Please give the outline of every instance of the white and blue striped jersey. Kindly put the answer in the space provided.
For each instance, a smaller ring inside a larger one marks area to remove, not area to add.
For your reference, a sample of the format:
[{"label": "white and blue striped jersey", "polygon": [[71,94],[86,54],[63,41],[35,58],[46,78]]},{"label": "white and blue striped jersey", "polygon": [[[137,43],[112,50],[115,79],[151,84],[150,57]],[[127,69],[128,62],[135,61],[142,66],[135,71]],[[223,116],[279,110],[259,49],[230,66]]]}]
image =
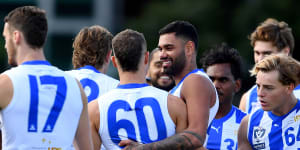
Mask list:
[{"label": "white and blue striped jersey", "polygon": [[218,119],[214,119],[211,124],[207,132],[208,132],[208,139],[206,148],[210,150],[231,150],[237,149],[237,134],[241,121],[246,115],[246,114],[236,107],[232,105],[232,107],[229,113],[223,117]]},{"label": "white and blue striped jersey", "polygon": [[[188,76],[192,74],[197,74],[201,76],[205,77],[211,82],[212,86],[213,84],[211,80],[207,75],[202,69],[196,69],[194,70],[189,73],[170,91],[170,95],[171,94],[173,95],[181,98],[180,96],[181,90],[182,84],[183,86],[184,79]],[[216,92],[216,101],[213,107],[210,108],[209,118],[208,125],[208,127],[214,118],[218,110],[219,106],[219,101],[217,91]],[[199,92],[201,92],[200,90]]]},{"label": "white and blue striped jersey", "polygon": [[36,60],[38,61],[27,61],[17,67],[3,73],[8,76],[12,82],[13,88],[13,96],[8,106],[1,110],[0,114],[2,125],[2,148],[7,149],[72,149],[73,142],[77,129],[83,107],[80,89],[78,84],[74,77],[67,74],[63,71],[51,65],[46,61]]},{"label": "white and blue striped jersey", "polygon": [[[209,77],[204,71],[203,69],[197,69],[193,70],[183,77],[183,79],[170,91],[171,92],[169,93],[173,95],[182,98],[180,97],[181,91],[181,89],[185,78],[190,75],[193,74],[197,74],[201,76],[206,77],[211,83],[213,86],[213,83]],[[218,96],[217,91],[215,92],[216,96],[216,101],[213,107],[210,108],[208,124],[208,128],[209,127],[212,121],[217,113],[219,106],[219,100]],[[205,138],[204,146],[206,146],[208,137],[208,135],[206,135],[206,140]],[[199,92],[201,92],[200,90]]]},{"label": "white and blue striped jersey", "polygon": [[119,83],[119,81],[111,77],[100,72],[95,68],[92,66],[89,65],[85,66],[76,70],[66,71],[68,73],[73,76],[79,80],[84,90],[89,102],[98,98],[99,96],[104,94],[112,89],[116,88]]},{"label": "white and blue striped jersey", "polygon": [[267,150],[299,150],[300,148],[300,102],[298,99],[298,102],[294,108],[290,112],[285,115],[281,116],[274,115],[271,111],[264,111],[260,109],[250,114],[249,118],[248,123],[247,137],[249,142],[253,149],[258,150],[262,149]]},{"label": "white and blue striped jersey", "polygon": [[[257,85],[255,85],[250,89],[249,94],[246,101],[246,108],[245,112],[248,114],[249,114],[255,111],[260,108],[261,108],[261,106],[258,99],[257,92]],[[300,85],[298,86],[294,89],[294,94],[296,98],[300,99]]]},{"label": "white and blue striped jersey", "polygon": [[106,149],[123,149],[117,145],[120,141],[126,139],[130,139],[144,144],[159,141],[164,139],[175,134],[176,130],[175,124],[169,114],[167,105],[168,101],[167,99],[168,93],[164,91],[148,85],[148,84],[134,84],[126,84],[120,85],[116,88],[101,96],[97,99],[99,107],[100,117],[100,121],[99,134],[101,138],[102,143]]}]

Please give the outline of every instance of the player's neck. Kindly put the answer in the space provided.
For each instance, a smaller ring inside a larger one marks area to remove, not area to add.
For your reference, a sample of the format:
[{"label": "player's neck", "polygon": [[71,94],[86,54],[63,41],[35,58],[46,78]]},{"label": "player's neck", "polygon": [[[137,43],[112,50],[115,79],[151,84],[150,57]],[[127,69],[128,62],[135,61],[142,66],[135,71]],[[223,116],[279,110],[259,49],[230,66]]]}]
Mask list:
[{"label": "player's neck", "polygon": [[146,83],[145,73],[144,73],[140,71],[141,72],[123,72],[119,73],[120,80],[120,84],[138,83]]},{"label": "player's neck", "polygon": [[280,108],[272,110],[272,113],[278,116],[282,116],[288,113],[294,108],[298,101],[296,97],[295,98],[294,94],[291,94],[291,95],[287,97],[285,102],[284,104],[280,106]]},{"label": "player's neck", "polygon": [[109,62],[104,62],[104,64],[100,67],[102,68],[97,68],[95,67],[98,71],[104,74],[106,74],[107,71],[109,66]]},{"label": "player's neck", "polygon": [[215,117],[217,119],[219,119],[225,116],[230,112],[232,108],[232,104],[230,103],[223,103],[225,104],[220,104],[219,107],[218,111]]},{"label": "player's neck", "polygon": [[17,64],[19,65],[23,63],[23,62],[35,60],[46,60],[44,55],[43,50],[42,48],[38,49],[33,49],[26,47],[22,49],[20,49],[18,50],[17,55]]},{"label": "player's neck", "polygon": [[95,69],[104,74],[106,74],[107,70],[107,69],[103,67],[99,68],[94,67],[97,68]]},{"label": "player's neck", "polygon": [[176,85],[189,73],[195,69],[197,69],[197,65],[195,64],[187,63],[183,70],[181,71],[182,72],[174,76],[174,78]]}]

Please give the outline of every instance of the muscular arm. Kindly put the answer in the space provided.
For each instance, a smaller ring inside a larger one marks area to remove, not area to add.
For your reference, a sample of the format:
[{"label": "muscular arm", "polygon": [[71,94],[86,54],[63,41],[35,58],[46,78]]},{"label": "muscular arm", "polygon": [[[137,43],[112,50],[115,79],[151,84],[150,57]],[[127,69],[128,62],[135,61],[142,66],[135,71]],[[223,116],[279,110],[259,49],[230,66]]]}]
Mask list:
[{"label": "muscular arm", "polygon": [[92,139],[94,147],[95,150],[99,150],[102,142],[100,137],[98,133],[100,125],[100,114],[98,105],[98,101],[96,100],[92,100],[88,105],[88,110],[90,121],[90,125],[91,129]]},{"label": "muscular arm", "polygon": [[188,116],[188,120],[189,124],[187,129],[185,130],[188,131],[192,131],[192,132],[197,134],[198,138],[195,137],[197,136],[191,136],[191,141],[192,145],[196,147],[200,147],[203,146],[206,135],[208,125],[210,108],[211,107],[216,103],[216,93],[215,89],[213,85],[208,79],[198,75],[194,74],[192,74],[185,79],[181,90],[181,97],[186,101]]},{"label": "muscular arm", "polygon": [[244,93],[240,101],[239,109],[240,109],[245,112],[247,113],[246,110],[246,104],[247,98],[249,94],[249,91],[245,92],[247,93]]},{"label": "muscular arm", "polygon": [[188,125],[187,118],[187,114],[186,105],[183,101],[183,100],[177,97],[172,95],[168,95],[168,110],[171,117],[176,126],[176,133],[182,132],[183,130],[187,128],[187,123]]},{"label": "muscular arm", "polygon": [[92,150],[93,148],[91,134],[90,130],[88,113],[87,102],[87,97],[86,97],[82,88],[79,82],[77,82],[80,88],[82,103],[83,103],[83,107],[80,118],[78,127],[76,133],[74,141],[75,144],[74,144],[77,149],[81,149]]},{"label": "muscular arm", "polygon": [[250,144],[247,138],[248,121],[249,116],[245,116],[247,117],[244,117],[240,125],[238,132],[238,150],[250,150],[252,149]]},{"label": "muscular arm", "polygon": [[181,96],[185,101],[187,106],[188,122],[188,128],[183,131],[183,132],[176,134],[161,141],[156,142],[148,144],[140,145],[130,145],[125,148],[128,149],[139,149],[148,150],[158,149],[162,150],[177,149],[194,149],[199,148],[203,146],[205,140],[206,132],[208,126],[209,112],[210,107],[214,105],[216,101],[215,89],[212,84],[209,80],[198,75],[189,75],[185,80],[181,90]]}]

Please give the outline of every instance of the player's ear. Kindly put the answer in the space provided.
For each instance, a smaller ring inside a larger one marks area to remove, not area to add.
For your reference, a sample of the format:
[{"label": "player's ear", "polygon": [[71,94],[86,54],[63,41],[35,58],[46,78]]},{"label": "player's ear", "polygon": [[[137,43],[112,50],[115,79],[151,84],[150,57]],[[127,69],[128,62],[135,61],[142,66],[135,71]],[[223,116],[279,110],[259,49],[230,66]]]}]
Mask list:
[{"label": "player's ear", "polygon": [[288,94],[289,94],[293,93],[295,86],[295,84],[291,83],[287,86],[287,90]]},{"label": "player's ear", "polygon": [[238,78],[235,82],[235,92],[238,92],[240,89],[242,85],[240,78],[239,80]]},{"label": "player's ear", "polygon": [[195,46],[194,42],[190,41],[188,41],[187,43],[186,41],[185,48],[185,53],[187,56],[192,55],[195,51]]},{"label": "player's ear", "polygon": [[109,50],[106,56],[105,61],[107,64],[109,62],[111,57],[112,51],[113,50]]},{"label": "player's ear", "polygon": [[20,31],[16,30],[14,31],[13,32],[13,41],[17,44],[21,43],[20,42],[22,37],[20,36],[22,36]]},{"label": "player's ear", "polygon": [[149,61],[149,52],[147,50],[145,53],[144,65],[145,63],[147,65]]},{"label": "player's ear", "polygon": [[111,60],[114,67],[117,68],[117,64],[115,56],[111,56]]}]

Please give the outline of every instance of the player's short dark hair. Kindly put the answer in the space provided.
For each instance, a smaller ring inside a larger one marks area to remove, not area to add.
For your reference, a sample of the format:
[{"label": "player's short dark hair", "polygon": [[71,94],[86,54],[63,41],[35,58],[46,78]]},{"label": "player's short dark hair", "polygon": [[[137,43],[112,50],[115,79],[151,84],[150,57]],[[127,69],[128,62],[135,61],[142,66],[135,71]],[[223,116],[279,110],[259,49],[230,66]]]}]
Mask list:
[{"label": "player's short dark hair", "polygon": [[22,6],[24,7],[19,7],[13,10],[4,18],[4,22],[9,24],[10,28],[9,29],[11,32],[14,29],[21,31],[23,33],[25,41],[27,42],[30,47],[34,49],[43,47],[44,44],[46,40],[48,28],[47,22],[46,15],[45,11],[41,9],[34,6]]},{"label": "player's short dark hair", "polygon": [[143,34],[136,31],[129,29],[127,29],[117,34],[113,39],[112,44],[113,48],[113,52],[119,63],[123,71],[132,72],[136,72],[138,69],[139,62],[140,62],[143,51],[146,51],[147,44]]},{"label": "player's short dark hair", "polygon": [[165,26],[159,30],[159,35],[161,35],[169,33],[175,33],[176,38],[177,37],[180,37],[189,41],[190,41],[194,42],[195,46],[195,50],[197,53],[198,45],[198,34],[196,28],[190,23],[186,21],[173,21]]}]

